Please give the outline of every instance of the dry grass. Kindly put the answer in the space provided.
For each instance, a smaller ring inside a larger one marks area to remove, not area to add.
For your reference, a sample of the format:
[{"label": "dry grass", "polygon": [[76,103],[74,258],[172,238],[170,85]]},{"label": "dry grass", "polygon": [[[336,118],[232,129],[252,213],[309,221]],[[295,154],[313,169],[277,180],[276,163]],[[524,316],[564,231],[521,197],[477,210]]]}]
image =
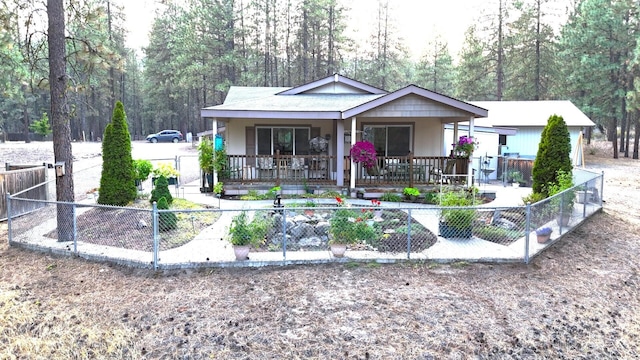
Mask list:
[{"label": "dry grass", "polygon": [[[390,265],[354,264],[251,269],[188,270],[157,273],[40,254],[0,245],[0,358],[62,359],[75,358],[193,359],[206,358],[231,359],[468,359],[537,359],[541,358],[632,359],[640,357],[640,282],[637,259],[640,227],[626,215],[637,212],[637,195],[618,190],[640,181],[639,161],[589,158],[588,164],[606,167],[605,210],[528,265],[451,264],[413,263]],[[6,223],[0,233],[6,240]]]}]

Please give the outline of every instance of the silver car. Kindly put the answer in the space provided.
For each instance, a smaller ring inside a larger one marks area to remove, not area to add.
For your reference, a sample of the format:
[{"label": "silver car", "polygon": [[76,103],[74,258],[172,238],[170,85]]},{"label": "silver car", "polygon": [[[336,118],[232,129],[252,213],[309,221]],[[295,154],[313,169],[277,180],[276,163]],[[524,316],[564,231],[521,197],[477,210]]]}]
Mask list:
[{"label": "silver car", "polygon": [[163,142],[170,142],[177,143],[183,140],[183,136],[181,132],[176,130],[164,130],[158,133],[151,134],[146,137],[146,140],[152,143]]}]

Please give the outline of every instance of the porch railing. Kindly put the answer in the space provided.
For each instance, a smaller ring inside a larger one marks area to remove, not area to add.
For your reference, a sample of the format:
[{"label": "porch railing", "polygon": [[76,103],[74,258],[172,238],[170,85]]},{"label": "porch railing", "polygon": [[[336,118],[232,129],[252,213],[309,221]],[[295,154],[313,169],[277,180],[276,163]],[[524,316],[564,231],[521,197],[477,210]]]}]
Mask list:
[{"label": "porch railing", "polygon": [[[261,183],[278,185],[287,184],[317,184],[335,185],[337,180],[337,157],[330,155],[275,155],[227,155],[227,163],[222,172],[218,174],[218,178],[226,184],[255,183]],[[356,163],[355,175],[357,187],[381,186],[394,186],[411,187],[438,183],[443,180],[448,182],[446,175],[459,175],[467,173],[468,159],[454,159],[446,157],[432,156],[409,156],[378,156],[377,165],[368,169]],[[351,161],[346,155],[342,160],[344,185],[349,185],[351,176]]]}]

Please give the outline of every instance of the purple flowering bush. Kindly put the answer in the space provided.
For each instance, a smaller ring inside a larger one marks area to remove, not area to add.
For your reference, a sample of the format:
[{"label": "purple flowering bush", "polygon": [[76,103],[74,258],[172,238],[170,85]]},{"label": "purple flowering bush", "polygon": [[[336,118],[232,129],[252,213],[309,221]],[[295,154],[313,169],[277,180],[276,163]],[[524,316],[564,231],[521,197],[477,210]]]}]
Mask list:
[{"label": "purple flowering bush", "polygon": [[472,154],[478,144],[473,138],[465,135],[459,137],[458,143],[453,144],[453,153],[455,157],[469,158]]},{"label": "purple flowering bush", "polygon": [[356,163],[361,163],[366,168],[371,168],[377,165],[377,161],[375,147],[371,142],[365,141],[358,141],[351,147],[350,152],[350,156],[352,160]]}]

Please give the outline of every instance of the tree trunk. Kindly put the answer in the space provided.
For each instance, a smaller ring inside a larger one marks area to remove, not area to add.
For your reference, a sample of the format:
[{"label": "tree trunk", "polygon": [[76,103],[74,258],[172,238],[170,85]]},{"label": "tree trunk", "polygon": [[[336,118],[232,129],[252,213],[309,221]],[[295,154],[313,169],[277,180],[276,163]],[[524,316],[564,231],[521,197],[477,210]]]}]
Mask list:
[{"label": "tree trunk", "polygon": [[[67,80],[65,58],[65,26],[63,0],[47,0],[48,26],[49,68],[49,76],[51,103],[51,115],[53,135],[54,157],[56,163],[64,163],[64,174],[56,177],[56,200],[64,202],[74,202],[73,168],[70,130],[66,97]],[[58,241],[73,241],[74,229],[73,207],[63,204],[57,204],[57,221]]]},{"label": "tree trunk", "polygon": [[632,158],[634,159],[638,159],[639,151],[638,146],[639,148],[640,134],[640,115],[637,111],[634,114],[634,146]]}]

